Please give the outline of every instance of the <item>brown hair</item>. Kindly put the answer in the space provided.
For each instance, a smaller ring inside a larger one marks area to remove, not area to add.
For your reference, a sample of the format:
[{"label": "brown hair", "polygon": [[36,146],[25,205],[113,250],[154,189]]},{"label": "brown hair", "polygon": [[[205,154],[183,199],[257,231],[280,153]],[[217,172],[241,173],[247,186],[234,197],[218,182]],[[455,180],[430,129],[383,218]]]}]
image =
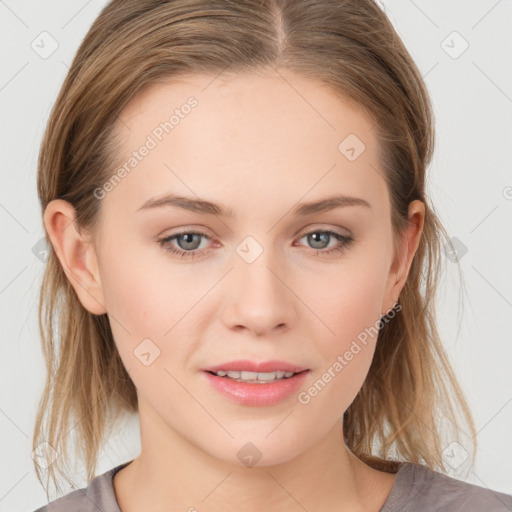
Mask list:
[{"label": "brown hair", "polygon": [[[320,82],[361,106],[375,123],[381,150],[381,167],[390,191],[395,246],[408,220],[408,204],[417,198],[425,203],[424,231],[399,300],[403,310],[381,328],[374,357],[364,384],[343,418],[346,443],[353,453],[374,468],[395,472],[397,461],[412,461],[443,471],[440,419],[448,420],[457,436],[461,429],[453,404],[453,396],[472,435],[473,448],[476,452],[476,434],[472,416],[445,353],[435,325],[435,297],[441,270],[443,242],[449,239],[425,193],[425,173],[434,148],[434,120],[430,100],[420,72],[384,12],[373,0],[113,0],[102,10],[79,47],[51,113],[41,145],[38,166],[38,192],[43,212],[50,201],[59,198],[70,202],[76,210],[78,228],[93,228],[101,206],[93,191],[111,177],[117,145],[113,133],[120,112],[142,88],[162,80],[192,73],[250,72],[274,68],[287,69]],[[75,455],[85,462],[88,481],[94,477],[100,447],[121,414],[137,412],[136,389],[118,355],[107,315],[92,315],[82,306],[51,245],[40,296],[39,322],[48,376],[36,416],[33,449],[45,440],[60,456],[47,470],[58,489],[57,472],[66,479],[68,433],[75,434]],[[42,482],[40,465],[35,461],[36,476]]]}]

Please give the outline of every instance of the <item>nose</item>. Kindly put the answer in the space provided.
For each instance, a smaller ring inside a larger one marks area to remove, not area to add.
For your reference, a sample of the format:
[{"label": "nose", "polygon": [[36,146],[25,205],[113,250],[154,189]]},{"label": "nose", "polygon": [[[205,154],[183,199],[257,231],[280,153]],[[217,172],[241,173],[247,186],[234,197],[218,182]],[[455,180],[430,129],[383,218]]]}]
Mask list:
[{"label": "nose", "polygon": [[226,285],[222,308],[222,320],[228,329],[246,330],[257,336],[270,336],[274,331],[290,329],[297,319],[297,302],[300,302],[293,291],[294,285],[291,274],[285,267],[284,262],[278,262],[272,250],[264,250],[254,261],[249,262],[241,258],[235,259],[235,266],[232,271]]}]

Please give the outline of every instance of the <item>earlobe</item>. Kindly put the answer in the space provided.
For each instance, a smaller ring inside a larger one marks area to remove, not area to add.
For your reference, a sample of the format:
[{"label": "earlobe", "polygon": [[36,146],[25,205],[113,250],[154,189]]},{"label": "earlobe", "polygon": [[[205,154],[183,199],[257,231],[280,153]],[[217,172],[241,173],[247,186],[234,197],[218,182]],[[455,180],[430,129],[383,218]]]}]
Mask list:
[{"label": "earlobe", "polygon": [[46,230],[58,259],[70,283],[73,287],[82,305],[92,314],[100,315],[107,312],[104,297],[94,246],[77,228],[75,210],[69,202],[59,199],[50,202],[46,208],[43,218]]}]

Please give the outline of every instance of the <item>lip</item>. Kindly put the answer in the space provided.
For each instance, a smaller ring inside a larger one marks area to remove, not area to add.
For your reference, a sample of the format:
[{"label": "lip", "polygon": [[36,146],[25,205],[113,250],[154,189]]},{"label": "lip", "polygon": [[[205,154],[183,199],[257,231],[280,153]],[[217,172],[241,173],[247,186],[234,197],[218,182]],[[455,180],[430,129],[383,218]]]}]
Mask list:
[{"label": "lip", "polygon": [[[206,372],[216,372],[221,370],[228,371],[248,371],[262,373],[274,372],[280,370],[287,372],[299,373],[309,369],[308,368],[277,360],[258,362],[247,360],[236,360],[203,369]],[[257,385],[261,386],[263,385],[259,384]]]},{"label": "lip", "polygon": [[303,383],[310,370],[305,370],[289,378],[263,384],[257,383],[246,383],[240,382],[224,377],[220,377],[206,371],[202,372],[206,377],[210,385],[216,390],[223,395],[242,405],[257,406],[270,406],[278,404],[296,393]]}]

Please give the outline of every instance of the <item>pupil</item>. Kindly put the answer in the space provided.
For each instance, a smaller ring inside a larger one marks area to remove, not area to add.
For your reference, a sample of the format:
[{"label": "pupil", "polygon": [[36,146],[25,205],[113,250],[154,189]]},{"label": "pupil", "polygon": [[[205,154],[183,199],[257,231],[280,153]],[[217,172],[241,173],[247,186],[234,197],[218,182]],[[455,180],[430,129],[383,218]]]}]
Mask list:
[{"label": "pupil", "polygon": [[[325,242],[327,242],[330,235],[328,233],[316,232],[309,235],[310,240],[315,248],[324,248],[325,246]],[[321,247],[314,246],[315,243],[320,243]],[[324,238],[323,243],[321,239],[321,238]]]},{"label": "pupil", "polygon": [[[182,234],[178,240],[183,239],[184,241],[184,246],[182,243],[178,243],[182,249],[191,249],[193,250],[197,248],[197,242],[195,246],[194,247],[193,241],[193,237],[197,237],[198,235],[191,233],[185,233],[187,234]],[[192,247],[187,246],[187,244],[192,244]]]}]

